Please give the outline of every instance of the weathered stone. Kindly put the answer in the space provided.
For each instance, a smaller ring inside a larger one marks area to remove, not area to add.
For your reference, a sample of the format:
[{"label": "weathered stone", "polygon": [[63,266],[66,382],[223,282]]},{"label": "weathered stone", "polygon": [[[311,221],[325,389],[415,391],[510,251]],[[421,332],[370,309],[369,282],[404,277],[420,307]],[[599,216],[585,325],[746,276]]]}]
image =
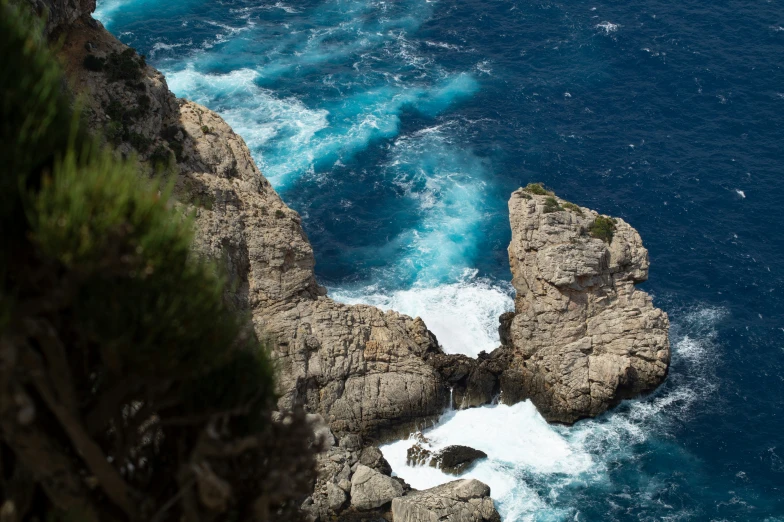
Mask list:
[{"label": "weathered stone", "polygon": [[670,357],[667,314],[653,306],[650,296],[634,287],[647,279],[649,262],[639,234],[623,220],[617,218],[613,237],[609,243],[591,236],[589,230],[598,214],[586,208],[545,211],[547,196],[528,195],[521,189],[512,194],[509,204],[512,238],[509,255],[516,295],[514,315],[502,315],[500,333],[506,349],[511,352],[511,362],[501,377],[502,401],[509,403],[529,397],[546,420],[568,423],[603,412],[623,399],[633,397],[656,388],[666,378]]},{"label": "weathered stone", "polygon": [[329,509],[336,512],[340,510],[345,504],[348,498],[347,497],[346,492],[337,485],[332,482],[327,482],[327,497]]},{"label": "weathered stone", "polygon": [[360,453],[359,461],[361,464],[376,470],[385,475],[389,475],[393,472],[391,466],[385,458],[377,446],[367,446]]},{"label": "weathered stone", "polygon": [[471,479],[454,481],[428,490],[412,492],[403,497],[395,498],[392,502],[392,513],[395,522],[500,522],[500,516],[496,510],[490,497],[490,488],[479,481]]},{"label": "weathered stone", "polygon": [[360,464],[351,481],[351,505],[358,510],[368,510],[380,507],[388,503],[393,499],[404,494],[403,486],[391,477],[382,474],[366,466]]},{"label": "weathered stone", "polygon": [[435,353],[428,358],[428,362],[433,366],[447,383],[452,391],[453,402],[452,407],[456,409],[464,409],[484,405],[493,401],[500,392],[499,377],[508,363],[505,352],[501,350],[495,350],[491,355],[482,351],[476,359],[464,355]]},{"label": "weathered stone", "polygon": [[315,438],[323,442],[323,447],[326,449],[332,448],[335,444],[335,439],[328,425],[320,414],[307,414],[306,419],[313,429]]},{"label": "weathered stone", "polygon": [[486,458],[487,454],[481,451],[465,446],[457,445],[453,445],[440,450],[434,455],[430,461],[430,466],[440,469],[446,473],[454,475],[459,475],[473,464],[477,460]]}]

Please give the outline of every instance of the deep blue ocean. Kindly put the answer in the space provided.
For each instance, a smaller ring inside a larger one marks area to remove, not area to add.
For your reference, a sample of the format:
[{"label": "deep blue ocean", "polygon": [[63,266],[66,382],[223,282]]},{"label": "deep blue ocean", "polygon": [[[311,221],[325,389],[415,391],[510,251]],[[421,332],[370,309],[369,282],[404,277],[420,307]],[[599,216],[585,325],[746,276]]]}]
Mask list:
[{"label": "deep blue ocean", "polygon": [[[447,415],[440,429],[470,433],[476,423],[487,423],[479,446],[497,445],[480,475],[489,479],[505,521],[784,521],[784,3],[780,0],[580,1],[440,0],[99,0],[96,18],[165,73],[172,91],[216,110],[245,138],[262,170],[290,206],[300,212],[316,254],[318,276],[333,297],[346,302],[367,302],[423,317],[448,351],[472,354],[497,346],[497,315],[510,307],[507,200],[514,188],[541,180],[565,199],[626,220],[638,229],[651,255],[650,281],[642,286],[671,317],[673,354],[669,380],[652,396],[626,403],[607,415],[569,427],[546,426],[528,404]],[[397,463],[388,451],[395,470],[413,483],[431,480]]]}]

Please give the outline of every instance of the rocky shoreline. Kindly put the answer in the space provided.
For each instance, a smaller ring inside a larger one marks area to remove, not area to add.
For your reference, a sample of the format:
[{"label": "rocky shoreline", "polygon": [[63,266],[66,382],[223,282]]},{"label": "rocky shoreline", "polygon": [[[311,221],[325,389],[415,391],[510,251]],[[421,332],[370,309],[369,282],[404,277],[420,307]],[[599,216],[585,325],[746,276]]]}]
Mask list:
[{"label": "rocky shoreline", "polygon": [[488,404],[498,395],[509,405],[529,398],[548,421],[568,423],[600,414],[621,401],[653,390],[666,378],[669,362],[668,319],[636,285],[648,278],[648,257],[639,235],[629,224],[561,200],[537,184],[513,193],[509,203],[512,238],[509,254],[516,292],[515,311],[500,317],[501,347],[477,358],[445,354],[422,320],[364,305],[349,306],[333,301],[315,279],[313,251],[297,213],[287,207],[256,166],[244,141],[213,111],[187,100],[177,99],[169,90],[164,77],[90,17],[96,1],[26,0],[37,13],[49,12],[46,34],[63,42],[59,52],[72,88],[86,106],[91,125],[110,136],[120,154],[136,154],[143,163],[167,162],[176,173],[175,197],[187,209],[195,209],[196,253],[216,259],[227,269],[232,290],[226,297],[238,311],[249,314],[259,335],[270,339],[278,368],[281,411],[302,405],[309,414],[314,428],[327,440],[327,450],[318,456],[319,476],[312,495],[302,503],[311,520],[394,520],[400,522],[439,520],[475,522],[500,520],[488,487],[475,480],[459,480],[419,493],[396,477],[376,445],[408,435],[435,421],[451,401],[464,408]]}]

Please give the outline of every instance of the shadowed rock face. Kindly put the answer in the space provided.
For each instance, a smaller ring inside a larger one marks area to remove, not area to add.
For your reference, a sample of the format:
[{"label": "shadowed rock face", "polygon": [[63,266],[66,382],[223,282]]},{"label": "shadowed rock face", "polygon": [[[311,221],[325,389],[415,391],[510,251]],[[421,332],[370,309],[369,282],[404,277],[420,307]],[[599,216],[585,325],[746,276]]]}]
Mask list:
[{"label": "shadowed rock face", "polygon": [[430,462],[430,465],[452,475],[459,475],[468,468],[476,461],[487,457],[487,453],[465,446],[457,445],[453,445],[445,448],[436,453]]},{"label": "shadowed rock face", "polygon": [[44,29],[47,35],[51,34],[62,26],[70,24],[82,17],[88,17],[96,9],[96,0],[27,0],[33,11],[40,16],[45,16],[46,23]]},{"label": "shadowed rock face", "polygon": [[[514,313],[502,315],[500,331],[504,349],[511,352],[510,364],[501,376],[502,399],[509,404],[529,397],[548,421],[572,423],[581,418],[598,415],[622,400],[653,390],[663,381],[667,374],[670,357],[668,334],[669,323],[666,313],[654,307],[651,298],[633,286],[647,279],[649,265],[647,252],[637,231],[621,219],[614,220],[614,233],[610,242],[592,237],[591,227],[599,214],[586,208],[553,210],[552,202],[547,203],[548,196],[531,195],[521,189],[512,194],[509,204],[512,237],[509,254],[516,296]],[[567,202],[558,199],[559,206]]]}]

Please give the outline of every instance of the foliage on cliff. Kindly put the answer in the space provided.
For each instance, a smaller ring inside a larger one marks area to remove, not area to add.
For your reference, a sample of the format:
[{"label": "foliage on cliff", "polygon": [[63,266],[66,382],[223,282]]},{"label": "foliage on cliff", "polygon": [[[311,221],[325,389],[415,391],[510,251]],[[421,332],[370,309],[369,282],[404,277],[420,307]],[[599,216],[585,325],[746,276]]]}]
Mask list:
[{"label": "foliage on cliff", "polygon": [[224,281],[212,264],[193,258],[189,220],[170,201],[168,188],[139,174],[133,161],[118,161],[110,151],[100,150],[71,105],[60,70],[39,35],[40,29],[7,0],[0,0],[0,333],[0,511],[3,522],[24,520],[143,521],[295,520],[299,515],[297,507],[313,486],[315,440],[301,412],[274,419],[274,374],[266,350],[244,318],[237,316],[223,300]]}]

